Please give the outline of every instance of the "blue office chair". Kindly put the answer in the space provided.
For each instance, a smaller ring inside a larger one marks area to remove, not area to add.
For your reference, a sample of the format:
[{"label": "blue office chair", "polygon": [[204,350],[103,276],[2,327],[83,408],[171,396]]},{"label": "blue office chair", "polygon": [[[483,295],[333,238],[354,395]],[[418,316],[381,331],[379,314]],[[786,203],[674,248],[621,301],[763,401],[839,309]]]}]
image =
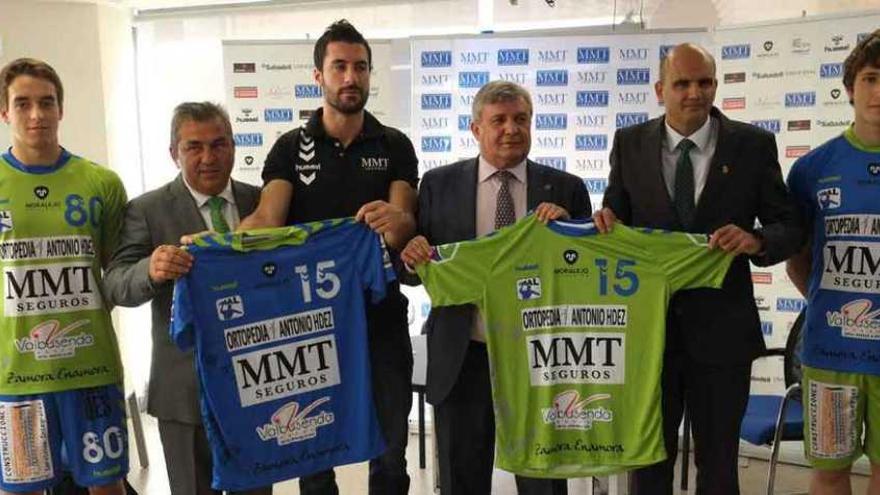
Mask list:
[{"label": "blue office chair", "polygon": [[804,426],[801,384],[802,373],[801,369],[800,352],[802,345],[802,333],[805,317],[805,310],[801,311],[791,329],[784,349],[768,349],[766,356],[784,356],[784,377],[786,388],[784,395],[750,395],[746,413],[742,421],[740,437],[750,443],[757,445],[768,445],[771,449],[767,485],[767,495],[773,495],[780,444],[783,441],[802,441],[804,437],[803,430]]}]

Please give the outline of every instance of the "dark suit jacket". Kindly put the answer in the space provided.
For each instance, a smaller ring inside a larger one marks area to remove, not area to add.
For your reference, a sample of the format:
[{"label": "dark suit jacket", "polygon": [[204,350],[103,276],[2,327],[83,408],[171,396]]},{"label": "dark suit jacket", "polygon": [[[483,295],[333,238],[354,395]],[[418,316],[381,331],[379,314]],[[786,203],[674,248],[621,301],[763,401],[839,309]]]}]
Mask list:
[{"label": "dark suit jacket", "polygon": [[[476,195],[478,175],[478,159],[468,159],[426,172],[420,183],[419,194],[418,229],[431,245],[436,245],[472,239],[476,237]],[[456,381],[463,362],[470,338],[475,309],[473,305],[432,308],[426,323],[428,358],[427,381],[427,400],[433,404],[439,404],[447,396]],[[575,176],[528,160],[527,165],[527,210],[535,209],[541,202],[551,202],[566,208],[572,218],[582,218],[590,215],[591,207],[588,194],[582,180]]]},{"label": "dark suit jacket", "polygon": [[[796,207],[784,183],[777,157],[777,147],[772,134],[754,126],[730,120],[713,107],[712,116],[719,121],[717,146],[711,162],[705,186],[698,201],[691,231],[708,234],[720,227],[732,223],[747,231],[755,232],[755,218],[760,220],[765,249],[764,255],[751,260],[761,267],[783,261],[799,249],[803,234]],[[667,346],[683,346],[690,357],[706,364],[746,364],[763,352],[765,347],[754,297],[748,256],[739,256],[733,262],[721,290],[701,289],[679,292],[671,301],[667,331]],[[611,171],[603,202],[627,225],[677,230],[681,229],[662,175],[661,147],[666,133],[663,116],[642,124],[617,130],[610,158]]]},{"label": "dark suit jacket", "polygon": [[[150,281],[148,273],[150,255],[157,246],[165,244],[178,245],[182,235],[205,231],[207,227],[190,192],[179,174],[176,179],[155,190],[146,193],[130,201],[127,207],[120,243],[104,276],[103,283],[106,296],[113,305],[135,307],[152,300],[152,360],[148,391],[148,413],[159,418],[191,424],[201,424],[198,397],[198,390],[192,351],[182,353],[169,338],[169,323],[173,289],[173,282],[167,282],[157,286]],[[241,219],[255,210],[260,194],[260,188],[233,180],[232,189]]]}]

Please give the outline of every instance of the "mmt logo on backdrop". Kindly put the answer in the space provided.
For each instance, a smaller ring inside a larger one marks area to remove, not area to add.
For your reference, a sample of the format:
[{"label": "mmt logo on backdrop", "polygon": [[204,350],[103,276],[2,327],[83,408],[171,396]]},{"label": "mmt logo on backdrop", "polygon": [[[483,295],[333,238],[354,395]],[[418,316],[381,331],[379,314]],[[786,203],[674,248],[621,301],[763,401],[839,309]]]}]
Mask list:
[{"label": "mmt logo on backdrop", "polygon": [[438,110],[451,109],[452,105],[452,96],[448,93],[436,93],[432,94],[430,93],[421,95],[421,110]]},{"label": "mmt logo on backdrop", "polygon": [[563,113],[546,113],[544,114],[537,114],[535,117],[535,124],[536,130],[563,130],[567,128],[567,114]]},{"label": "mmt logo on backdrop", "polygon": [[529,49],[499,49],[497,53],[497,65],[502,66],[525,65],[529,65]]},{"label": "mmt logo on backdrop", "polygon": [[806,91],[804,92],[794,92],[785,94],[785,107],[810,107],[815,105],[816,101],[816,95],[815,91]]},{"label": "mmt logo on backdrop", "polygon": [[577,64],[606,64],[610,62],[610,47],[577,47]]},{"label": "mmt logo on backdrop", "polygon": [[479,88],[488,83],[490,78],[490,75],[488,71],[478,71],[474,72],[458,72],[458,84],[460,88]]},{"label": "mmt logo on backdrop", "polygon": [[734,45],[730,45],[722,46],[721,55],[722,60],[726,60],[745,59],[750,58],[751,55],[750,44],[738,44]]},{"label": "mmt logo on backdrop", "polygon": [[565,147],[566,140],[565,136],[538,136],[535,141],[538,147],[546,149],[564,149]]},{"label": "mmt logo on backdrop", "polygon": [[566,63],[566,55],[567,51],[564,49],[559,49],[555,50],[537,50],[538,60],[541,63]]},{"label": "mmt logo on backdrop", "polygon": [[300,99],[321,98],[323,94],[320,86],[312,84],[299,84],[294,86],[295,98]]},{"label": "mmt logo on backdrop", "polygon": [[440,74],[421,74],[421,86],[441,86],[445,85],[449,82],[450,76],[449,74],[442,73]]},{"label": "mmt logo on backdrop", "polygon": [[460,114],[457,119],[458,123],[458,130],[463,131],[469,130],[472,118],[470,114]]},{"label": "mmt logo on backdrop", "polygon": [[566,157],[562,156],[550,156],[546,157],[539,157],[535,158],[535,162],[560,170],[565,171],[567,167],[567,161]]},{"label": "mmt logo on backdrop", "polygon": [[843,63],[824,63],[820,65],[819,75],[820,73],[820,78],[826,79],[831,78],[838,78],[842,77],[843,67]]},{"label": "mmt logo on backdrop", "polygon": [[605,90],[595,90],[593,91],[578,91],[576,94],[576,107],[607,107],[609,104],[609,91]]},{"label": "mmt logo on backdrop", "polygon": [[449,67],[452,65],[452,52],[447,50],[442,51],[426,51],[422,52],[420,57],[421,67],[426,68]]},{"label": "mmt logo on backdrop", "polygon": [[575,136],[575,149],[578,151],[598,151],[607,150],[608,142],[607,134],[580,134]]},{"label": "mmt logo on backdrop", "polygon": [[567,70],[539,70],[536,74],[536,86],[567,86],[569,79]]},{"label": "mmt logo on backdrop", "polygon": [[650,81],[650,69],[646,68],[621,68],[617,70],[617,85],[647,85]]},{"label": "mmt logo on backdrop", "polygon": [[238,133],[233,136],[235,145],[238,147],[258,147],[263,145],[263,137],[262,133]]},{"label": "mmt logo on backdrop", "polygon": [[265,108],[264,111],[264,118],[265,122],[293,122],[293,108]]},{"label": "mmt logo on backdrop", "polygon": [[608,180],[603,178],[584,178],[583,181],[590,195],[598,194],[597,195],[605,194],[604,193],[607,188]]},{"label": "mmt logo on backdrop", "polygon": [[451,136],[423,136],[421,139],[421,150],[424,152],[451,152]]},{"label": "mmt logo on backdrop", "polygon": [[577,82],[582,85],[597,84],[604,84],[607,79],[607,71],[576,71],[577,78]]},{"label": "mmt logo on backdrop", "polygon": [[648,112],[622,112],[615,115],[615,122],[616,128],[623,128],[642,123],[647,122],[648,118]]},{"label": "mmt logo on backdrop", "polygon": [[466,51],[459,53],[459,63],[462,65],[484,65],[488,63],[490,53],[487,51]]},{"label": "mmt logo on backdrop", "polygon": [[618,51],[618,57],[621,61],[646,60],[648,57],[648,48],[619,48]]},{"label": "mmt logo on backdrop", "polygon": [[600,114],[582,114],[575,116],[575,125],[580,128],[604,128],[606,125],[608,116]]},{"label": "mmt logo on backdrop", "polygon": [[755,120],[751,121],[751,124],[768,131],[774,134],[779,134],[781,130],[781,123],[779,119],[766,119],[762,120]]}]

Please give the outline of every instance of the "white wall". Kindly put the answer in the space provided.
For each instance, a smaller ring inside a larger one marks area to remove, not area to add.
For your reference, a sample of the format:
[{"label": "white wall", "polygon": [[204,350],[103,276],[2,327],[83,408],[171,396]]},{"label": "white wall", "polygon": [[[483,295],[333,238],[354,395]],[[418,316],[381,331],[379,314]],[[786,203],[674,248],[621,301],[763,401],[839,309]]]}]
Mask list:
[{"label": "white wall", "polygon": [[[63,117],[60,130],[61,144],[70,151],[111,168],[120,175],[131,194],[140,180],[141,171],[138,147],[131,14],[129,9],[104,3],[98,4],[35,0],[0,0],[0,67],[13,59],[26,56],[44,60],[54,67],[61,79],[65,90]],[[149,342],[149,330],[117,321],[116,325],[129,379],[138,384],[145,381],[149,363],[137,352],[142,346],[144,337]],[[9,134],[3,129],[0,133],[0,151],[9,147]]]},{"label": "white wall", "polygon": [[[18,57],[26,56],[43,59],[55,68],[62,80],[65,89],[64,112],[61,128],[62,145],[72,152],[106,165],[108,157],[104,113],[103,85],[101,79],[101,52],[98,35],[97,6],[84,4],[60,4],[49,2],[21,0],[0,0],[0,37],[2,41],[1,66]],[[4,151],[9,145],[8,132],[1,132],[0,145]],[[37,30],[34,22],[40,22]]]}]

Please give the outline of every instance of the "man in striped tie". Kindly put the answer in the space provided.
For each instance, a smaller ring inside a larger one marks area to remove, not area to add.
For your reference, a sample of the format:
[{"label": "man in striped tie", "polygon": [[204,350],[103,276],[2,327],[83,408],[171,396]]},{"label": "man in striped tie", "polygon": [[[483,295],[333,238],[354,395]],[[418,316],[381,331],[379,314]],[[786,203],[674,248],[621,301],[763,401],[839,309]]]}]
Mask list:
[{"label": "man in striped tie", "polygon": [[[431,170],[423,177],[419,192],[418,229],[422,235],[415,237],[401,254],[402,259],[412,266],[428,260],[431,245],[461,241],[488,234],[513,223],[532,210],[542,220],[587,217],[591,210],[589,196],[582,180],[570,174],[533,162],[527,158],[531,147],[532,100],[525,89],[512,82],[494,81],[482,87],[473,99],[471,131],[479,144],[480,156]],[[495,426],[485,331],[475,306],[433,307],[426,324],[428,335],[427,400],[434,405],[439,459],[441,494],[490,494],[491,490],[495,437]],[[566,481],[535,479],[517,476],[516,482],[519,495],[561,495],[566,493]]]}]

